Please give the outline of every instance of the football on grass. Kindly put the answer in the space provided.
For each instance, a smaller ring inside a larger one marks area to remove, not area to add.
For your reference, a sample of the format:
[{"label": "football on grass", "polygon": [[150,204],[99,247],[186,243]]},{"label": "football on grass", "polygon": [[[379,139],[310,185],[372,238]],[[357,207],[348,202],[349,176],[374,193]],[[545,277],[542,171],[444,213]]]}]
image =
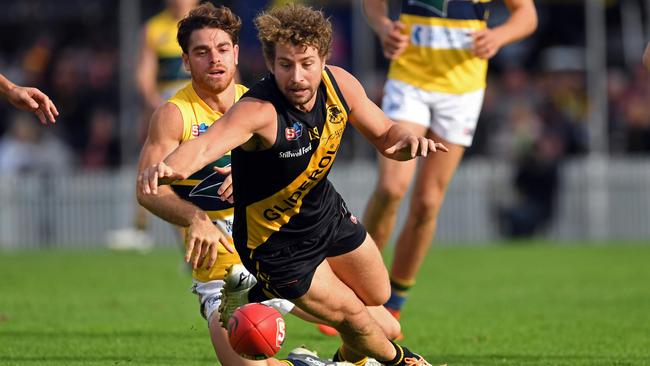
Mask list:
[{"label": "football on grass", "polygon": [[235,351],[244,358],[256,360],[269,358],[276,354],[280,349],[285,339],[285,323],[281,314],[275,309],[269,306],[259,303],[250,303],[237,308],[231,317],[228,322],[228,334],[231,346]]}]

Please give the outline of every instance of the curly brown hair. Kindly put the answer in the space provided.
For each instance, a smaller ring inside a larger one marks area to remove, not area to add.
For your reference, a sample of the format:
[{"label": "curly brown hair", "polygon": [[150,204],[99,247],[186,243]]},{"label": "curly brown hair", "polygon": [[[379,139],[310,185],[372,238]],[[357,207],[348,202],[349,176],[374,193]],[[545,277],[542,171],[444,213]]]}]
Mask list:
[{"label": "curly brown hair", "polygon": [[323,12],[301,4],[289,4],[263,12],[256,17],[255,25],[258,30],[258,37],[262,45],[264,56],[268,62],[272,63],[275,58],[275,44],[281,44],[311,46],[317,49],[320,56],[325,59],[329,56],[332,42],[332,26],[328,18],[324,16]]},{"label": "curly brown hair", "polygon": [[193,31],[205,28],[214,28],[221,29],[231,37],[233,44],[238,44],[238,38],[242,23],[240,18],[228,8],[224,6],[215,7],[212,3],[206,2],[191,10],[189,14],[178,23],[178,27],[177,40],[184,53],[188,54],[188,45],[190,37]]}]

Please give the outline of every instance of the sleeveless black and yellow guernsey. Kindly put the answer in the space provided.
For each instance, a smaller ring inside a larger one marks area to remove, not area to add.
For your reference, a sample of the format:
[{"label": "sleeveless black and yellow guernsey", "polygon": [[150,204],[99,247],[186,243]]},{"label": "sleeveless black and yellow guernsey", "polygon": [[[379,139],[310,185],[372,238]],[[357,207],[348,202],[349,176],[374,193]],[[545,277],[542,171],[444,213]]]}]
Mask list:
[{"label": "sleeveless black and yellow guernsey", "polygon": [[[307,291],[316,267],[328,256],[339,255],[354,249],[362,243],[366,233],[361,224],[348,212],[342,199],[327,178],[337,153],[348,119],[349,109],[330,70],[325,68],[317,91],[315,104],[311,111],[303,112],[292,106],[278,88],[274,76],[269,75],[253,86],[243,98],[250,97],[270,102],[275,108],[277,115],[277,130],[276,141],[270,148],[259,151],[245,151],[241,147],[233,150],[232,157],[235,214],[233,235],[236,247],[245,266],[256,275],[263,291],[263,297],[297,298]],[[251,294],[251,300],[260,301],[259,297]]]}]

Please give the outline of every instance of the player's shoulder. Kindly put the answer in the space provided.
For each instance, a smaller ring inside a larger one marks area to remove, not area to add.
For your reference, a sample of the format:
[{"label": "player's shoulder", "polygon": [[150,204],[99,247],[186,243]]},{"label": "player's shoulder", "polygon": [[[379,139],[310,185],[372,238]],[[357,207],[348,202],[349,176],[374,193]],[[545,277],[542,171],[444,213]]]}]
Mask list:
[{"label": "player's shoulder", "polygon": [[346,101],[352,101],[361,96],[365,96],[365,91],[363,87],[357,78],[349,72],[341,67],[328,65],[327,68],[333,77],[339,89],[343,95]]},{"label": "player's shoulder", "polygon": [[330,65],[326,65],[327,68],[337,81],[337,82],[342,81],[340,82],[346,81],[348,82],[352,80],[356,81],[356,78],[349,72],[343,68],[338,66]]},{"label": "player's shoulder", "polygon": [[163,104],[156,109],[152,115],[151,119],[152,123],[161,123],[167,125],[175,123],[176,121],[180,121],[182,124],[182,113],[178,105],[169,101]]}]

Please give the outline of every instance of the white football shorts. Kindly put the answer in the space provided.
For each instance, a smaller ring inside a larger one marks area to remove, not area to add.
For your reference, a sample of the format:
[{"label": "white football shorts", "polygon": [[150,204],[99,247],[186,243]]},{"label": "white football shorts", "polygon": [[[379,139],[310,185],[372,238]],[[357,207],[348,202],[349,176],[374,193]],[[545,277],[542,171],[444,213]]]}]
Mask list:
[{"label": "white football shorts", "polygon": [[449,142],[467,147],[471,146],[482,105],[485,91],[484,89],[462,94],[455,94],[425,91],[403,82],[395,80],[388,80],[385,85],[382,103],[382,108],[387,116],[394,121],[405,121],[423,125]]},{"label": "white football shorts", "polygon": [[[217,311],[221,302],[221,290],[225,283],[223,280],[216,280],[205,282],[198,281],[193,278],[192,283],[191,291],[199,297],[201,315],[207,320],[209,321],[213,313]],[[283,299],[272,299],[262,302],[265,304],[274,308],[284,315],[292,310],[295,305],[290,301]]]}]

